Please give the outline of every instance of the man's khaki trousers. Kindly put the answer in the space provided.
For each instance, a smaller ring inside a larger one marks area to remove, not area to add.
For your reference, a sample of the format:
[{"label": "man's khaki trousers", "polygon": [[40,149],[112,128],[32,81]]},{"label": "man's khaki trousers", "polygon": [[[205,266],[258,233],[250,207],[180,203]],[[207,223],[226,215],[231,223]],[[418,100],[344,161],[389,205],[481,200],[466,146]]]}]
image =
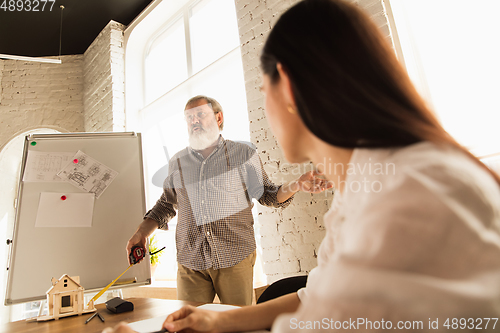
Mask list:
[{"label": "man's khaki trousers", "polygon": [[252,254],[236,265],[232,267],[215,270],[211,268],[206,270],[198,271],[192,270],[178,263],[177,282],[177,299],[196,302],[211,303],[214,299],[216,293],[223,304],[242,305],[251,305],[253,292],[253,269],[256,258],[256,250]]}]

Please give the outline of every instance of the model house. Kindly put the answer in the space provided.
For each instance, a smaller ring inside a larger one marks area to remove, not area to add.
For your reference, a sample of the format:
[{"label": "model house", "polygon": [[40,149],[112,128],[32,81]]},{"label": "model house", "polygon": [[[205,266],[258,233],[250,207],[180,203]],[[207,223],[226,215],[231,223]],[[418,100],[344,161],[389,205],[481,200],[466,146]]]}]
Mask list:
[{"label": "model house", "polygon": [[80,314],[96,311],[92,303],[89,307],[85,307],[84,300],[84,288],[79,284],[80,280],[78,276],[72,277],[64,273],[59,279],[53,278],[52,281],[52,285],[47,292],[48,315],[38,317],[37,320],[42,321],[54,319],[57,320],[61,317],[73,315],[82,315]]},{"label": "model house", "polygon": [[83,294],[84,288],[79,283],[79,277],[71,277],[65,274],[57,280],[58,279],[52,278],[52,287],[47,292],[47,302],[49,310],[49,315],[54,316],[54,319],[58,319],[61,314],[73,313],[75,312],[80,313],[83,311],[84,301]]}]

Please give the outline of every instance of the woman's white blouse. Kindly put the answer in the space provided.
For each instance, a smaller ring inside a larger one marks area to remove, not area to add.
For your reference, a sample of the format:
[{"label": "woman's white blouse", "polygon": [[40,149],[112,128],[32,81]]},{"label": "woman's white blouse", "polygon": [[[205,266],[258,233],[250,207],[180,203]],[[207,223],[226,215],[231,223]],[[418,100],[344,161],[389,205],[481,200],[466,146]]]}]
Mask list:
[{"label": "woman's white blouse", "polygon": [[[451,148],[439,148],[433,144],[425,142],[398,149],[355,149],[351,158],[343,193],[336,193],[331,208],[324,216],[326,235],[318,252],[318,266],[310,272],[306,288],[299,291],[301,306],[295,313],[278,317],[273,326],[273,331],[296,332],[301,329],[321,331],[334,329],[368,331],[383,331],[382,324],[388,329],[396,330],[398,325],[422,324],[423,328],[408,331],[449,331],[444,325],[448,317],[450,326],[454,318],[500,318],[500,188],[491,175],[463,153]],[[500,321],[494,329],[500,330]]]}]

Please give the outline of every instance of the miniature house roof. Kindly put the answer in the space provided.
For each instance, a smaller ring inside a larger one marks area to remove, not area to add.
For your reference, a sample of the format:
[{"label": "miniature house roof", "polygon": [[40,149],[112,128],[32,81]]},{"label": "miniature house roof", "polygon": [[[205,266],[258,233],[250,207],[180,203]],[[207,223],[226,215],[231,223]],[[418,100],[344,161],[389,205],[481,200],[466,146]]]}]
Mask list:
[{"label": "miniature house roof", "polygon": [[79,283],[79,276],[73,277],[68,276],[70,275],[64,274],[57,280],[54,277],[52,280],[53,285],[52,285],[46,293],[48,294],[49,293],[60,283],[65,283],[62,281],[67,280],[68,282],[70,281],[74,284],[75,288],[76,289],[80,288],[84,289],[83,288]]}]

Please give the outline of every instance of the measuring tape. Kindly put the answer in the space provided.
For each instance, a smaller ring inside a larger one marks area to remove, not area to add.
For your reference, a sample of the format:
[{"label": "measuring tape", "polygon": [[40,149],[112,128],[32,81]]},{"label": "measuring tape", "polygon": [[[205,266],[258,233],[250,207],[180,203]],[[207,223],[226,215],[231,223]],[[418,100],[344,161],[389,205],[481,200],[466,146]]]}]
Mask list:
[{"label": "measuring tape", "polygon": [[[114,285],[117,280],[127,272],[130,268],[131,267],[137,263],[142,259],[145,257],[146,252],[144,248],[138,246],[134,246],[131,250],[131,252],[129,255],[130,261],[131,263],[127,269],[122,273],[114,280],[104,288],[97,294],[91,299],[87,305],[89,307],[90,303],[96,300],[113,285]],[[164,246],[163,248],[150,254],[151,255],[156,254],[166,248]]]},{"label": "measuring tape", "polygon": [[126,272],[133,266],[133,264],[129,264],[131,265],[121,274],[114,280],[103,289],[91,299],[87,305],[88,307],[90,304],[90,303],[96,300],[105,292]]},{"label": "measuring tape", "polygon": [[130,265],[133,265],[137,263],[144,258],[145,254],[145,249],[138,246],[134,246],[131,250],[131,252],[129,255],[130,261],[132,264]]}]

